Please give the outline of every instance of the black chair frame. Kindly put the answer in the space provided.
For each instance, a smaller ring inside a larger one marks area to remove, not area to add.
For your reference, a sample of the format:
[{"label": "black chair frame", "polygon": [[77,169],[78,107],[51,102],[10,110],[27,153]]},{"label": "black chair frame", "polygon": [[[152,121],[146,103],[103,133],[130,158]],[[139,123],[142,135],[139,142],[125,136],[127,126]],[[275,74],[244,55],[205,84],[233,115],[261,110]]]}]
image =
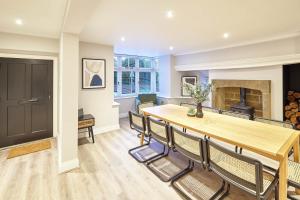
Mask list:
[{"label": "black chair frame", "polygon": [[[184,156],[188,158],[188,163],[189,161],[187,168],[177,175],[171,180],[171,184],[173,188],[187,199],[190,199],[187,195],[174,184],[175,182],[190,172],[192,172],[195,164],[195,162],[201,165],[202,168],[205,169],[204,160],[204,144],[202,139],[188,134],[177,129],[171,126],[170,128],[171,142],[171,147]],[[199,142],[199,147],[200,151],[198,156],[182,148],[178,145],[177,146],[176,141],[174,137],[174,130],[178,134],[191,139]],[[210,199],[214,199],[220,195],[221,194],[222,194],[222,198],[224,197],[228,194],[230,185],[227,188],[227,192],[226,190],[224,194],[225,184],[225,183],[224,179],[221,186]]]},{"label": "black chair frame", "polygon": [[[207,167],[224,179],[228,184],[232,184],[254,196],[258,199],[266,199],[270,194],[274,187],[275,191],[275,199],[278,200],[278,171],[274,172],[274,179],[268,188],[264,192],[263,183],[263,175],[264,165],[259,161],[255,159],[249,157],[224,148],[217,144],[209,140],[205,140],[206,152],[206,159]],[[216,164],[210,160],[210,150],[209,146],[211,146],[222,152],[226,153],[230,156],[240,160],[246,162],[255,166],[255,175],[256,183],[254,184],[238,177],[223,169]]]},{"label": "black chair frame", "polygon": [[[165,150],[165,146],[164,145],[163,152],[159,153],[158,154],[151,157],[147,159],[143,160],[141,160],[134,156],[134,155],[132,152],[138,149],[142,148],[146,146],[149,146],[151,142],[151,137],[148,132],[148,135],[146,135],[146,121],[145,117],[139,114],[137,114],[133,112],[129,111],[129,116],[130,128],[140,133],[141,134],[143,134],[149,138],[148,140],[145,140],[146,143],[142,145],[129,149],[128,152],[134,159],[140,163],[145,163],[151,160],[164,154]],[[132,115],[135,115],[137,117],[142,118],[143,126],[144,127],[141,127],[133,122],[132,117]]]}]

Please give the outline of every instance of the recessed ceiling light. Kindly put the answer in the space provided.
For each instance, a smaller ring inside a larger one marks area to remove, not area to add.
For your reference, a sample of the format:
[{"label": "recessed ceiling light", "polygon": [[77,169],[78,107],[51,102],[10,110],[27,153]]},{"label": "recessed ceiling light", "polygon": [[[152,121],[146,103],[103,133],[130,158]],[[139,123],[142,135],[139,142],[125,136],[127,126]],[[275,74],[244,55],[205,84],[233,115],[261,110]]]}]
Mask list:
[{"label": "recessed ceiling light", "polygon": [[17,25],[23,25],[23,23],[22,19],[16,19],[15,22]]},{"label": "recessed ceiling light", "polygon": [[121,41],[124,42],[126,40],[125,37],[121,37]]},{"label": "recessed ceiling light", "polygon": [[174,15],[173,11],[170,10],[166,12],[166,17],[169,18],[173,18],[174,16]]},{"label": "recessed ceiling light", "polygon": [[170,50],[172,51],[174,48],[173,46],[170,46],[169,49]]},{"label": "recessed ceiling light", "polygon": [[229,37],[229,33],[224,33],[223,36],[223,38],[227,39]]}]

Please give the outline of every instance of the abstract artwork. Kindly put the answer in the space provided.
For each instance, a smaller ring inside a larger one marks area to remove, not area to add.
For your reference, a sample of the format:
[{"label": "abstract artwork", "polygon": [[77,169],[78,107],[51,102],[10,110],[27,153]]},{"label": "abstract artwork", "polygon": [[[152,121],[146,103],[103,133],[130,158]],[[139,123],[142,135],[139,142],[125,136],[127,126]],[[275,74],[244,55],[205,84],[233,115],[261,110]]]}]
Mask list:
[{"label": "abstract artwork", "polygon": [[183,76],[182,79],[182,96],[190,96],[192,95],[188,92],[184,86],[187,83],[192,84],[190,85],[196,86],[197,82],[197,76]]},{"label": "abstract artwork", "polygon": [[82,88],[84,89],[88,89],[105,88],[106,84],[106,60],[104,59],[95,59],[83,58],[82,61]]}]

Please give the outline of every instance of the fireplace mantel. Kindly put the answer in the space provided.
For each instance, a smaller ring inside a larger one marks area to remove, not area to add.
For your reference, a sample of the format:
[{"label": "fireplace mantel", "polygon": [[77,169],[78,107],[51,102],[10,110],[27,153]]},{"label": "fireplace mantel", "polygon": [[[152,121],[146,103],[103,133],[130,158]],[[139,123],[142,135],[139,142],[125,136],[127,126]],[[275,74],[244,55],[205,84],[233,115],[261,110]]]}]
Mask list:
[{"label": "fireplace mantel", "polygon": [[216,80],[212,80],[212,103],[213,107],[224,109],[224,101],[225,97],[224,90],[221,89],[223,88],[232,87],[236,87],[240,88],[241,87],[256,90],[258,90],[262,92],[262,109],[263,113],[262,113],[264,118],[271,118],[271,80],[222,80],[218,79]]}]

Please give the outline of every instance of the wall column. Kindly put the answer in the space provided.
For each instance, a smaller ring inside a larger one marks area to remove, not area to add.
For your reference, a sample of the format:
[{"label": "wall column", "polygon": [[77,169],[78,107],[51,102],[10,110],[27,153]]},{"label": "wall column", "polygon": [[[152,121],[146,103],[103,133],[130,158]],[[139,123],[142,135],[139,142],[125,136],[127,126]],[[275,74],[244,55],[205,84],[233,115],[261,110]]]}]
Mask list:
[{"label": "wall column", "polygon": [[60,54],[59,77],[59,133],[57,138],[58,158],[58,163],[59,173],[65,172],[73,169],[79,167],[78,152],[78,94],[79,76],[78,72],[79,48],[79,40],[78,35],[71,34],[67,33],[62,33],[60,40]]}]

